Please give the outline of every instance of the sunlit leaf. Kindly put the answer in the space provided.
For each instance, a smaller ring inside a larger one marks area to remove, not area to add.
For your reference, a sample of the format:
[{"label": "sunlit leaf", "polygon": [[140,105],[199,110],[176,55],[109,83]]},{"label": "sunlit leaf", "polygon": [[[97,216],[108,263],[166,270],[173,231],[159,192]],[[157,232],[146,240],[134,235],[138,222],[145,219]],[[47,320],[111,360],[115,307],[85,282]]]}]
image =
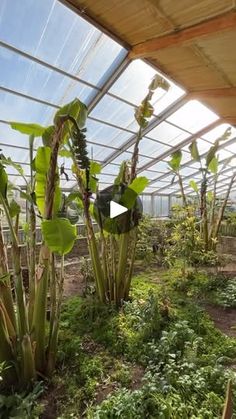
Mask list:
[{"label": "sunlit leaf", "polygon": [[90,164],[90,168],[89,170],[91,175],[95,175],[100,174],[100,173],[102,169],[102,165],[100,163],[93,161],[91,161]]},{"label": "sunlit leaf", "polygon": [[74,191],[76,192],[71,192],[66,198],[66,204],[68,204],[72,202],[76,201],[80,200],[78,201],[82,202],[82,196],[80,192],[78,191]]},{"label": "sunlit leaf", "polygon": [[190,180],[189,185],[197,194],[199,189],[197,184],[194,180]]},{"label": "sunlit leaf", "polygon": [[210,204],[213,200],[214,195],[212,191],[208,191],[207,194],[207,199]]},{"label": "sunlit leaf", "polygon": [[7,197],[7,191],[8,177],[6,172],[2,164],[0,162],[0,193],[4,199],[5,198]]},{"label": "sunlit leaf", "polygon": [[65,116],[68,115],[74,118],[80,128],[83,128],[85,124],[87,116],[87,112],[88,112],[87,106],[78,99],[74,99],[73,101],[60,108],[56,113],[54,118],[54,122],[56,125],[58,121],[61,116]]},{"label": "sunlit leaf", "polygon": [[20,214],[21,210],[21,208],[19,204],[13,199],[12,199],[9,205],[9,212],[11,217],[13,218],[18,215]]},{"label": "sunlit leaf", "polygon": [[76,231],[76,227],[71,225],[69,220],[61,218],[55,218],[51,220],[42,220],[42,233],[46,244],[52,252],[58,253],[60,255],[64,255],[68,253],[72,250],[75,240],[77,236]]},{"label": "sunlit leaf", "polygon": [[200,155],[198,149],[196,140],[195,140],[190,144],[189,148],[191,155],[192,159],[196,161],[200,161]]},{"label": "sunlit leaf", "polygon": [[171,159],[168,163],[169,167],[174,171],[178,171],[180,169],[182,157],[182,153],[181,150],[177,150],[171,155]]},{"label": "sunlit leaf", "polygon": [[44,146],[46,146],[50,147],[52,142],[53,135],[55,131],[55,127],[53,125],[48,127],[47,127],[43,133],[42,135],[42,139]]},{"label": "sunlit leaf", "polygon": [[134,180],[125,190],[125,191],[121,197],[120,202],[123,205],[127,208],[130,209],[134,207],[137,197],[144,191],[149,182],[147,178],[145,177],[138,177],[134,179]]},{"label": "sunlit leaf", "polygon": [[59,156],[69,158],[73,157],[72,156],[72,154],[70,150],[65,149],[61,149],[59,152]]},{"label": "sunlit leaf", "polygon": [[18,131],[23,134],[32,135],[35,137],[41,137],[43,134],[46,128],[41,126],[37,124],[31,123],[12,122],[10,122],[10,124],[11,128]]},{"label": "sunlit leaf", "polygon": [[[49,169],[51,153],[51,149],[48,147],[39,147],[37,151],[35,159],[36,181],[35,187],[36,201],[39,210],[42,215],[44,214],[45,204],[46,185],[47,177],[47,173]],[[59,186],[59,182],[58,180],[55,190],[54,200],[53,213],[56,214],[60,207],[61,203],[61,194]]]},{"label": "sunlit leaf", "polygon": [[216,174],[218,171],[218,158],[215,156],[214,156],[208,165],[208,169],[211,173]]},{"label": "sunlit leaf", "polygon": [[218,151],[219,144],[217,141],[210,149],[207,154],[206,159],[206,165],[208,169],[209,167],[209,166],[211,162],[215,157],[216,152]]}]

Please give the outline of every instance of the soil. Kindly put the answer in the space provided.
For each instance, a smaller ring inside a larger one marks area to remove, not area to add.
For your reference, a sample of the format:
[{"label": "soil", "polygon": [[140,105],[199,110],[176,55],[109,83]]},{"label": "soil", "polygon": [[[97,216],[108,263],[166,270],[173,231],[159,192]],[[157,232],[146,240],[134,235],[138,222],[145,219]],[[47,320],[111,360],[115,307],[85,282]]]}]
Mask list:
[{"label": "soil", "polygon": [[73,296],[80,295],[80,296],[84,294],[86,286],[86,284],[83,277],[80,272],[80,260],[79,262],[77,257],[73,259],[67,259],[65,263],[65,271],[64,292],[64,296],[67,297]]},{"label": "soil", "polygon": [[222,332],[228,336],[231,337],[236,337],[236,309],[225,309],[219,306],[209,305],[211,304],[206,304],[204,307],[206,311],[210,316],[214,322],[215,326]]},{"label": "soil", "polygon": [[40,415],[40,419],[56,419],[57,417],[57,408],[59,400],[63,400],[63,398],[65,394],[65,387],[63,384],[60,386],[50,386],[45,394],[45,395],[40,401],[44,406],[44,410],[42,414]]}]

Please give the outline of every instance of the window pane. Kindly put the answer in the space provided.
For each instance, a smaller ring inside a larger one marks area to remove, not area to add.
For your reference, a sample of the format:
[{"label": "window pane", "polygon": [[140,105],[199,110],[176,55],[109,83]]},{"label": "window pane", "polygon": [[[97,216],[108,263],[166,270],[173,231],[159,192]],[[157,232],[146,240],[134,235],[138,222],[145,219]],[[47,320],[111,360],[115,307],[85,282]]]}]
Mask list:
[{"label": "window pane", "polygon": [[[115,83],[110,90],[110,92],[134,104],[139,105],[147,93],[148,87],[152,79],[157,72],[150,66],[144,62],[140,60],[134,60],[128,67],[119,78]],[[153,96],[152,101],[155,111],[156,116],[161,112],[168,106],[177,99],[184,94],[184,90],[178,87],[171,82],[170,82],[170,88],[168,92],[160,88],[156,90]]]},{"label": "window pane", "polygon": [[231,127],[231,134],[229,138],[230,139],[236,136],[236,129],[231,126],[228,124],[221,124],[215,128],[204,135],[203,138],[209,141],[213,142],[224,134],[227,129]]},{"label": "window pane", "polygon": [[110,97],[108,95],[104,96],[91,113],[91,116],[102,121],[108,122],[118,126],[119,127],[124,128],[130,130],[135,133],[138,129],[138,125],[134,117],[134,108],[116,99]]},{"label": "window pane", "polygon": [[91,141],[93,141],[99,144],[108,145],[117,148],[121,147],[130,137],[131,134],[126,132],[95,121],[88,119],[86,124],[87,130],[87,139]]},{"label": "window pane", "polygon": [[210,110],[205,106],[199,102],[195,100],[191,100],[183,106],[166,120],[175,124],[181,128],[186,129],[192,133],[195,133],[202,129],[219,118],[215,113]]},{"label": "window pane", "polygon": [[33,122],[43,125],[48,125],[52,120],[54,114],[56,110],[54,108],[37,103],[33,101],[22,98],[8,93],[4,93],[0,91],[0,114],[2,120],[10,121]]},{"label": "window pane", "polygon": [[[148,140],[148,139],[144,137],[140,143],[139,146],[139,150],[140,154],[146,156],[155,158],[156,157],[169,150],[170,150],[170,147],[167,146],[156,141]],[[127,150],[128,151],[133,152],[134,145]]]},{"label": "window pane", "polygon": [[52,0],[2,0],[1,5],[1,15],[0,38],[5,41],[41,59],[72,73],[85,80],[94,84],[100,84],[105,73],[109,72],[115,61],[120,59],[125,55],[125,50],[108,36],[103,34],[96,28],[58,1]]},{"label": "window pane", "polygon": [[76,97],[87,104],[92,98],[96,94],[95,90],[83,84],[62,75],[25,58],[10,51],[0,47],[1,86],[14,90],[57,105],[71,101]]},{"label": "window pane", "polygon": [[174,126],[166,122],[163,122],[155,128],[149,132],[147,136],[156,140],[172,146],[178,144],[185,139],[189,137],[189,134]]}]

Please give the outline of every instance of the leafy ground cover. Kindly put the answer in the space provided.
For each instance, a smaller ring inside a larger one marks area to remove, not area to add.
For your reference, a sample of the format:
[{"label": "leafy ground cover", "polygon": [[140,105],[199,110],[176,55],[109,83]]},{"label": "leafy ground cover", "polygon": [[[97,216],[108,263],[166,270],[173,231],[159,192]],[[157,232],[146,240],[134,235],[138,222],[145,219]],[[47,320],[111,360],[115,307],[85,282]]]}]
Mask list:
[{"label": "leafy ground cover", "polygon": [[[163,418],[184,419],[190,418],[207,419],[221,417],[227,382],[230,376],[234,380],[234,366],[236,358],[236,340],[225,335],[218,330],[206,312],[202,303],[213,299],[217,305],[217,293],[227,292],[230,282],[222,284],[222,278],[213,278],[201,273],[193,273],[182,281],[180,272],[153,269],[137,274],[133,281],[131,298],[119,311],[114,307],[96,302],[92,296],[86,298],[74,297],[67,300],[63,305],[59,343],[59,354],[56,372],[35,404],[33,395],[24,401],[23,407],[26,413],[17,415],[16,402],[14,413],[9,401],[8,412],[1,418],[16,417],[51,419],[56,418],[64,419],[85,417],[89,419],[132,418]],[[19,406],[22,410],[22,398]],[[2,404],[6,407],[6,400]]]}]

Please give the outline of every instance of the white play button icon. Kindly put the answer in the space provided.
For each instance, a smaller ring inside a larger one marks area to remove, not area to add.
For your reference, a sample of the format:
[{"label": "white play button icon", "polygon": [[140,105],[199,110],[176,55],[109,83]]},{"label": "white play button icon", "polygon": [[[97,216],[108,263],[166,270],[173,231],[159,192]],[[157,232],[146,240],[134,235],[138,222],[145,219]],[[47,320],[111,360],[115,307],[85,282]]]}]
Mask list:
[{"label": "white play button icon", "polygon": [[114,218],[128,211],[129,210],[125,207],[113,201],[110,201],[110,218]]}]

